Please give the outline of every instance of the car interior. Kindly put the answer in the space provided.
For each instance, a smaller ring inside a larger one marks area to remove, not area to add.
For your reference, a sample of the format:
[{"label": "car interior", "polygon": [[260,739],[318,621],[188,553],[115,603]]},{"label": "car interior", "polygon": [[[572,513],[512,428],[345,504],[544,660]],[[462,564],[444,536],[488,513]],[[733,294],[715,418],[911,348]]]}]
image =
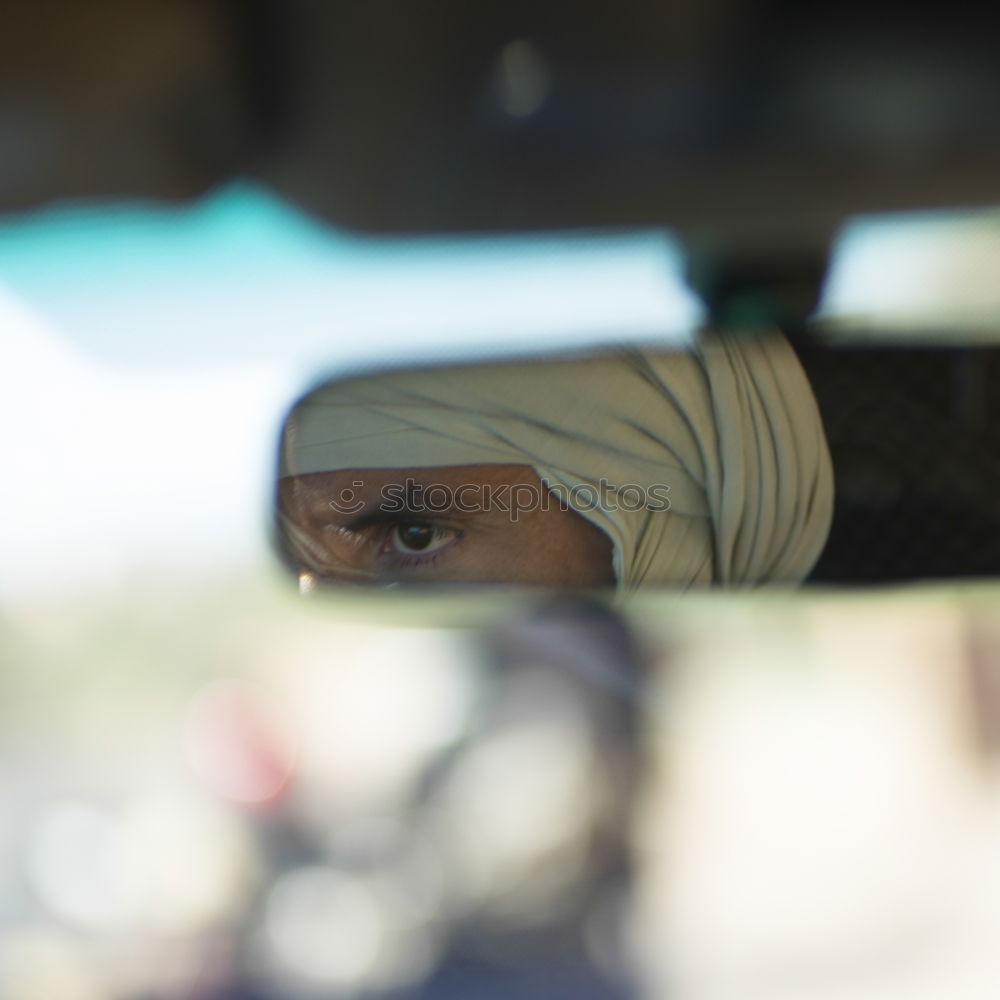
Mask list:
[{"label": "car interior", "polygon": [[1000,214],[1000,66],[994,53],[1000,12],[964,1],[923,11],[888,0],[790,5],[774,0],[575,0],[8,0],[0,33],[0,829],[0,1000],[991,1000],[1000,991]]}]

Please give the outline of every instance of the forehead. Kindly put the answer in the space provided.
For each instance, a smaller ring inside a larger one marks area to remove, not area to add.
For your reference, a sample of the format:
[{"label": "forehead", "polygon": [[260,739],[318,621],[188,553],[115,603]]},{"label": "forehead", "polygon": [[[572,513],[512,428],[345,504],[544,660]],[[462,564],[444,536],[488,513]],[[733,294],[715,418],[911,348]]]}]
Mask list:
[{"label": "forehead", "polygon": [[285,477],[280,481],[283,491],[292,490],[308,494],[329,492],[352,488],[361,493],[379,489],[387,485],[401,484],[409,481],[425,487],[435,484],[457,487],[465,483],[513,483],[537,481],[537,475],[531,466],[518,464],[479,464],[471,465],[424,467],[347,469]]}]

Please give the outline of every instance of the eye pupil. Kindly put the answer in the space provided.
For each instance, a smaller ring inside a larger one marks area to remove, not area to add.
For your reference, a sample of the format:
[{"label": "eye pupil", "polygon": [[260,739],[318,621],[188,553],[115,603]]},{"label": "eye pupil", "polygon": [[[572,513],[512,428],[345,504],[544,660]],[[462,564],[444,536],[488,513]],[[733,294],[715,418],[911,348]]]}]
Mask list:
[{"label": "eye pupil", "polygon": [[434,530],[432,526],[415,524],[402,526],[398,529],[398,536],[402,544],[410,550],[419,551],[425,550],[434,539]]}]

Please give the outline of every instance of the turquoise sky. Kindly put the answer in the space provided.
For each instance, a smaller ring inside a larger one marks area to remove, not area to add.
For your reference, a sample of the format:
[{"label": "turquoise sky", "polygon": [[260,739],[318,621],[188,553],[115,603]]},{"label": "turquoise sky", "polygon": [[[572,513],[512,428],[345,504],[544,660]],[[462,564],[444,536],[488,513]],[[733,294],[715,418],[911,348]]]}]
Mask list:
[{"label": "turquoise sky", "polygon": [[[6,220],[0,225],[0,285],[34,310],[57,334],[97,361],[119,367],[162,368],[272,361],[319,368],[383,353],[404,358],[445,357],[475,344],[478,351],[629,339],[686,337],[702,317],[701,307],[683,284],[679,251],[666,232],[576,233],[528,237],[390,240],[359,237],[321,225],[260,188],[236,183],[197,203],[177,208],[143,204],[62,206]],[[875,313],[899,315],[907,326],[957,320],[994,328],[1000,305],[994,265],[1000,257],[1000,212],[934,213],[853,222],[844,229],[835,254],[825,308],[866,324]]]},{"label": "turquoise sky", "polygon": [[260,189],[236,184],[192,206],[169,208],[144,205],[61,207],[6,221],[0,228],[0,281],[83,349],[109,361],[130,364],[199,362],[298,354],[321,361],[327,346],[350,338],[452,330],[492,337],[575,327],[594,333],[603,328],[617,334],[688,330],[698,320],[699,308],[680,280],[678,254],[664,233],[654,231],[598,235],[582,233],[539,237],[386,240],[359,237],[325,227]]}]

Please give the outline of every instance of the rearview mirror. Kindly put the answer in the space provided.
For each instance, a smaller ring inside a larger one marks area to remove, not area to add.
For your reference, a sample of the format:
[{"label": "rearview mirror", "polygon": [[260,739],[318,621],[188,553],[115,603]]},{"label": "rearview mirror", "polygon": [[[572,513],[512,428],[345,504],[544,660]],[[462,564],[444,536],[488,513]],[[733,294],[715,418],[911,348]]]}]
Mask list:
[{"label": "rearview mirror", "polygon": [[278,533],[293,564],[307,580],[379,586],[480,584],[566,588],[616,587],[627,592],[642,588],[801,582],[822,552],[833,510],[832,468],[817,405],[796,354],[780,333],[705,336],[691,350],[666,352],[635,347],[567,358],[382,372],[324,383],[296,404],[283,429],[277,489]]},{"label": "rearview mirror", "polygon": [[749,587],[770,584],[870,584],[920,579],[995,576],[1000,572],[998,405],[991,388],[1000,358],[998,348],[826,348],[817,343],[791,345],[780,333],[771,332],[704,335],[688,350],[636,347],[473,365],[376,371],[323,382],[299,400],[284,423],[276,481],[275,520],[280,547],[306,590],[325,584],[375,587],[468,587],[473,585],[615,590],[625,593],[651,588]]}]

